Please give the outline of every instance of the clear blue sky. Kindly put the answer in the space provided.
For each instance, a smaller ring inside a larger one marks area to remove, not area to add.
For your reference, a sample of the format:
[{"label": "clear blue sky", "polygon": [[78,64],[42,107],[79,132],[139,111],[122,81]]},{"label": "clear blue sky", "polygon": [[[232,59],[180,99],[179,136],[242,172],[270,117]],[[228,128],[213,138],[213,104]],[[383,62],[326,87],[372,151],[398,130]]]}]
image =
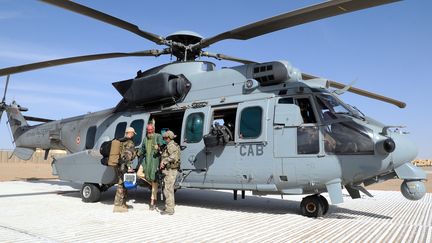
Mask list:
[{"label": "clear blue sky", "polygon": [[[407,102],[407,108],[401,109],[389,104],[350,94],[341,95],[345,101],[360,108],[365,114],[389,125],[404,125],[419,148],[419,158],[432,158],[432,129],[429,124],[432,120],[431,95],[432,81],[429,73],[432,69],[432,28],[431,1],[410,0],[378,7],[314,22],[283,30],[245,41],[226,40],[210,46],[207,50],[262,62],[276,60],[287,60],[304,72],[346,83],[357,79],[355,86]],[[161,47],[126,31],[72,12],[33,0],[0,0],[0,67],[5,67],[56,58],[106,52],[125,52],[152,49]],[[58,119],[116,106],[121,97],[111,86],[112,82],[132,78],[139,69],[144,70],[169,61],[168,55],[157,58],[123,58],[69,65],[12,75],[7,101],[15,99],[22,105],[29,108],[27,115]],[[320,2],[316,1],[231,1],[224,0],[212,1],[153,1],[131,0],[125,1],[103,0],[82,1],[78,2],[138,25],[141,29],[164,36],[179,30],[191,30],[207,37],[265,18]],[[6,115],[0,125],[0,148],[13,148],[8,130],[5,125]],[[231,62],[216,62],[219,67],[238,65]],[[5,82],[1,77],[1,94]]]}]

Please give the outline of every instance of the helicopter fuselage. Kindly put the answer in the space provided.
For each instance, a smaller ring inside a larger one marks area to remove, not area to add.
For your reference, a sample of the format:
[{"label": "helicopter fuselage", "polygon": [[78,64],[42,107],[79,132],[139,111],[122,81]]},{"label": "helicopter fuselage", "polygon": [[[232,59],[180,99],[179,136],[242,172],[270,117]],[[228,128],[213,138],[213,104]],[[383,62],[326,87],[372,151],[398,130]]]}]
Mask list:
[{"label": "helicopter fuselage", "polygon": [[[353,198],[359,198],[359,191],[367,192],[362,186],[398,177],[415,186],[416,190],[406,190],[409,199],[419,199],[426,193],[422,181],[427,178],[424,172],[409,163],[417,155],[417,149],[405,134],[365,116],[340,100],[335,94],[329,92],[324,79],[302,81],[297,70],[284,61],[259,64],[251,64],[217,70],[209,62],[188,62],[165,65],[143,73],[143,77],[164,73],[184,76],[191,84],[190,91],[173,104],[155,103],[140,106],[134,103],[132,107],[114,108],[73,118],[50,122],[36,126],[22,128],[14,140],[19,148],[66,149],[71,154],[53,160],[53,172],[63,180],[102,185],[112,185],[116,183],[114,169],[100,164],[101,156],[98,151],[102,143],[111,139],[122,137],[127,126],[133,126],[137,132],[134,142],[139,148],[148,123],[154,120],[157,130],[169,129],[179,136],[175,140],[184,148],[181,154],[181,172],[177,182],[177,187],[241,190],[250,190],[257,194],[315,194],[328,191],[333,204],[342,202],[341,186],[345,186]],[[217,123],[227,127],[233,133],[228,141],[211,145],[205,143],[205,135],[211,133]]]}]

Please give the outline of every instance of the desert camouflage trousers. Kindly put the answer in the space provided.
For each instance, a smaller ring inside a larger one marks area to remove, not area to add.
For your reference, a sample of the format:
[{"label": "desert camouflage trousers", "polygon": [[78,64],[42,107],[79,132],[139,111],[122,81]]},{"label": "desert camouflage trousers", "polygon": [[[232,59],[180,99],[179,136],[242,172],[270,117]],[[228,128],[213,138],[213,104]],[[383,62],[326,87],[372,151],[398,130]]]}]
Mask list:
[{"label": "desert camouflage trousers", "polygon": [[124,174],[120,169],[119,167],[116,167],[115,170],[117,178],[118,183],[114,201],[114,206],[125,206],[126,204],[127,195],[127,191],[125,187],[124,186],[123,176]]},{"label": "desert camouflage trousers", "polygon": [[174,186],[178,172],[177,169],[167,169],[163,170],[163,174],[165,174],[164,181],[164,187],[163,191],[165,198],[165,211],[170,213],[174,213],[175,202],[174,193]]}]

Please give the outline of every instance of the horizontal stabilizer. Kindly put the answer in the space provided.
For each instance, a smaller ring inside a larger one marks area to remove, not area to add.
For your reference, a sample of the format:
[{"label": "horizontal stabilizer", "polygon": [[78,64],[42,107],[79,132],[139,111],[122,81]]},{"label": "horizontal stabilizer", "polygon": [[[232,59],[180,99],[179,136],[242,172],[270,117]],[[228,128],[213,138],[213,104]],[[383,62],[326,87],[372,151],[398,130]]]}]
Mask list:
[{"label": "horizontal stabilizer", "polygon": [[16,147],[13,152],[14,155],[23,160],[29,160],[32,156],[35,151],[35,149],[30,148]]},{"label": "horizontal stabilizer", "polygon": [[22,116],[28,121],[43,122],[50,122],[54,120],[49,119],[36,117],[28,116]]}]

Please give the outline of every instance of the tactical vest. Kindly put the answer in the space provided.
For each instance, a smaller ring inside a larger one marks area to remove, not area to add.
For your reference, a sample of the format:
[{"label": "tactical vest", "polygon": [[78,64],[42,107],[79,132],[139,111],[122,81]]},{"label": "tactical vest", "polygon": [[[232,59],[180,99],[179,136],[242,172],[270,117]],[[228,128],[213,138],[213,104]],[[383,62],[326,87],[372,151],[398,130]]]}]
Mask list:
[{"label": "tactical vest", "polygon": [[166,149],[164,151],[162,155],[162,159],[167,158],[171,156],[168,151],[169,150],[168,147],[173,146],[175,146],[175,148],[177,151],[176,155],[175,153],[174,161],[170,162],[166,165],[166,168],[171,169],[179,169],[180,167],[180,147],[177,143],[173,142],[168,144]]}]

